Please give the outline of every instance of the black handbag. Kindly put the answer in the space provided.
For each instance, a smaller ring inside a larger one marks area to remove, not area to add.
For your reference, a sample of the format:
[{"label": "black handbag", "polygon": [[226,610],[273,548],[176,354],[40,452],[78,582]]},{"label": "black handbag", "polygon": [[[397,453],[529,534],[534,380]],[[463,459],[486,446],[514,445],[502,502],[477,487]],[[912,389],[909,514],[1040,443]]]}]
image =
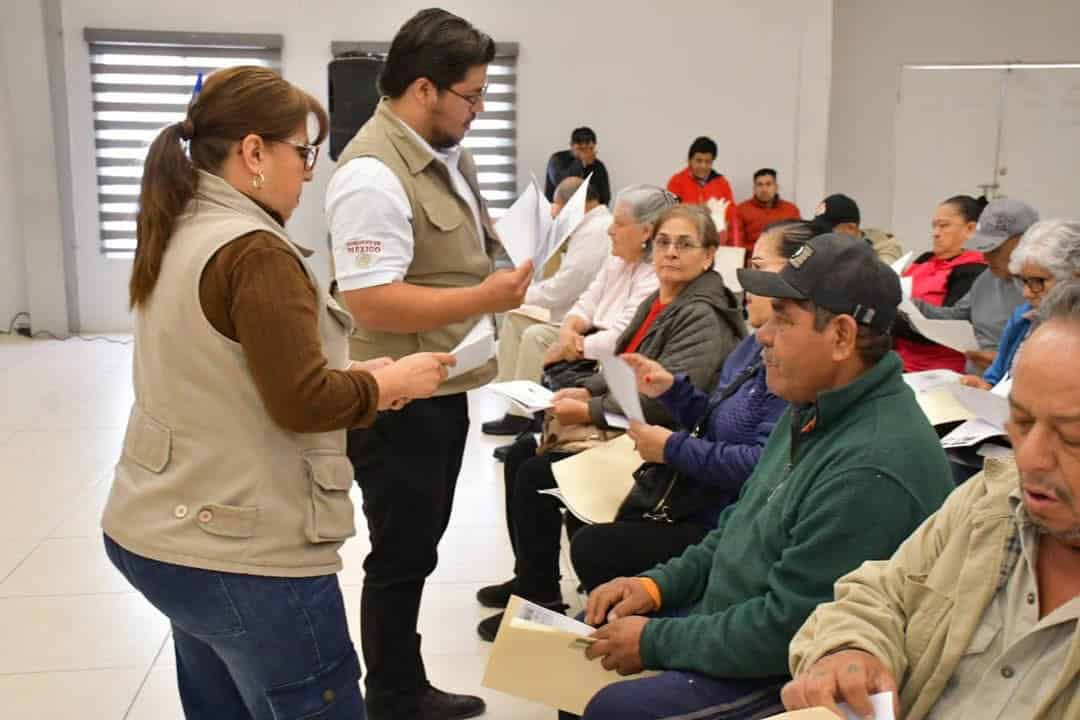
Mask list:
[{"label": "black handbag", "polygon": [[[713,492],[701,482],[691,479],[688,483],[677,470],[666,464],[647,462],[638,467],[633,474],[634,484],[616,514],[615,521],[642,520],[671,523],[683,521],[694,515],[709,499]],[[699,438],[703,435],[709,419],[714,410],[738,390],[761,366],[761,356],[734,379],[716,398],[712,399],[691,433],[692,437]]]},{"label": "black handbag", "polygon": [[583,359],[572,361],[560,360],[544,367],[541,384],[551,391],[557,391],[563,389],[581,387],[584,382],[598,372],[598,363],[594,360]]}]

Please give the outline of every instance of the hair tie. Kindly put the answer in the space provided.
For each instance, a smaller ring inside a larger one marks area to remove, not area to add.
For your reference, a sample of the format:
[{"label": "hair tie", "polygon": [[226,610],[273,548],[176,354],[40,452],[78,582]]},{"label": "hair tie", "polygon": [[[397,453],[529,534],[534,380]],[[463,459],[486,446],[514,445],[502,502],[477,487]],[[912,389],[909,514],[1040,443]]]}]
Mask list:
[{"label": "hair tie", "polygon": [[183,121],[177,124],[180,136],[182,140],[189,141],[194,137],[194,126],[190,118],[186,117]]}]

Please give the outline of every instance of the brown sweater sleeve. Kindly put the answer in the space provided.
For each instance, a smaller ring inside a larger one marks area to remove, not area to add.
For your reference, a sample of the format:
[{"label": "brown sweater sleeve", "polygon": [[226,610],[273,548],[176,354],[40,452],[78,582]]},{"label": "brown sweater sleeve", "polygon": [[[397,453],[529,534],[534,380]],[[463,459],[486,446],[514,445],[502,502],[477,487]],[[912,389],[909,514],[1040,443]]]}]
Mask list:
[{"label": "brown sweater sleeve", "polygon": [[217,252],[207,265],[200,280],[200,301],[204,314],[216,330],[241,345],[257,389],[272,419],[291,432],[311,433],[371,425],[376,417],[379,389],[372,375],[363,371],[328,370],[318,330],[319,314],[316,291],[295,255],[278,238],[269,233],[255,232],[236,239]]}]

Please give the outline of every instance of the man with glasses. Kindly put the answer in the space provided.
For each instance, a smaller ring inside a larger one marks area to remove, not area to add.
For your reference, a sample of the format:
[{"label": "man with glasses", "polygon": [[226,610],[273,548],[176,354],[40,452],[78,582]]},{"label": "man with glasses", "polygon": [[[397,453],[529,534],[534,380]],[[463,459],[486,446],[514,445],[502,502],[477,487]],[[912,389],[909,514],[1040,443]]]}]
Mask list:
[{"label": "man with glasses", "polygon": [[[358,326],[351,340],[352,359],[398,358],[420,349],[450,351],[465,339],[494,333],[492,314],[520,306],[533,274],[531,261],[513,270],[493,271],[493,256],[502,252],[478,187],[476,166],[461,142],[484,104],[487,67],[495,55],[495,42],[465,20],[443,10],[429,8],[406,22],[395,36],[378,82],[382,98],[374,114],[344,150],[328,189],[326,205],[337,282]],[[362,648],[367,668],[367,710],[373,720],[468,718],[485,712],[481,698],[437,691],[427,680],[416,629],[423,586],[437,562],[437,545],[448,524],[469,423],[465,391],[487,384],[497,373],[494,356],[485,364],[450,379],[432,399],[411,401],[401,412],[383,414],[370,430],[350,433],[348,449],[362,493],[372,547],[367,557],[361,611]]]}]

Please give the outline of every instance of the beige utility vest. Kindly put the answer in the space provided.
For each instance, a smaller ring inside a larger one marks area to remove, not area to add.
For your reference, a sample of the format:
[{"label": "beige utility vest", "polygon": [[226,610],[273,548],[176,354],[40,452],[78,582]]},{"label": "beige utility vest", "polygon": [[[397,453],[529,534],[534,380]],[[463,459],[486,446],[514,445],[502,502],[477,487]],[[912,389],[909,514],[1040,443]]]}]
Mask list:
[{"label": "beige utility vest", "polygon": [[345,452],[345,431],[299,434],[285,430],[272,420],[251,377],[241,345],[219,333],[204,316],[198,292],[203,270],[215,253],[234,239],[257,230],[275,234],[299,258],[318,294],[320,334],[329,369],[344,369],[348,364],[348,334],[352,328],[351,317],[323,288],[303,257],[312,253],[294,246],[268,213],[219,177],[200,171],[197,194],[178,221],[163,259],[161,272],[150,298],[135,310],[134,379],[135,401],[102,523],[105,532],[127,550],[155,560],[199,568],[256,575],[304,577],[337,572],[341,567],[338,548],[355,530],[350,492],[354,473]]},{"label": "beige utility vest", "polygon": [[[467,149],[462,150],[459,167],[478,201],[483,228],[476,228],[471,209],[455,190],[447,168],[407,130],[388,108],[384,99],[339,157],[339,168],[355,158],[373,157],[385,164],[399,179],[411,208],[414,245],[413,257],[403,281],[410,284],[434,288],[458,288],[478,285],[493,271],[492,257],[499,248],[496,234],[479,190],[475,166]],[[456,347],[484,316],[476,316],[429,331],[405,334],[376,331],[361,327],[355,329],[350,340],[352,358],[359,361],[388,356],[396,359],[415,352],[447,352]],[[486,365],[445,383],[435,395],[459,393],[488,383],[496,376],[498,362],[493,358]],[[484,244],[479,241],[478,232],[483,232]]]}]

